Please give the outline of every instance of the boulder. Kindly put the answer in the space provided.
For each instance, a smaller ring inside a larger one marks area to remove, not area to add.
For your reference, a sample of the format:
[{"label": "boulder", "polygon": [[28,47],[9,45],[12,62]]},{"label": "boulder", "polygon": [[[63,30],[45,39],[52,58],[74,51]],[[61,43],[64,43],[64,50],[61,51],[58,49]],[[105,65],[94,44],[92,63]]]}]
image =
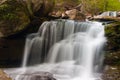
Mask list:
[{"label": "boulder", "polygon": [[76,20],[85,21],[86,18],[84,14],[80,13],[77,9],[72,9],[65,12],[65,13],[69,18],[70,19]]},{"label": "boulder", "polygon": [[0,3],[1,1],[0,6],[0,37],[6,37],[17,33],[25,29],[30,22],[29,16],[28,15],[24,6],[15,0],[1,0]]},{"label": "boulder", "polygon": [[77,14],[77,10],[75,9],[71,9],[73,10],[69,10],[65,12],[69,17],[69,19],[75,19]]}]

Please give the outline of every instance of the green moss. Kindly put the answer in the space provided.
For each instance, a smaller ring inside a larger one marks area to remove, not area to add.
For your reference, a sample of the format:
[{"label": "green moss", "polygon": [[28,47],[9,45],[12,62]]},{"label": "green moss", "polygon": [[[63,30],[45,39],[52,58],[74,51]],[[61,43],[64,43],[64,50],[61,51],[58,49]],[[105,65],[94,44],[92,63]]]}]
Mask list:
[{"label": "green moss", "polygon": [[117,11],[115,10],[119,11],[120,9],[120,1],[118,0],[108,0],[107,6],[106,10],[115,11],[113,10]]},{"label": "green moss", "polygon": [[1,4],[0,7],[0,33],[1,33],[0,37],[6,36],[17,33],[22,30],[26,28],[26,27],[30,22],[29,16],[27,14],[25,10],[27,9],[20,3],[16,1],[18,0],[7,0],[7,1]]},{"label": "green moss", "polygon": [[0,6],[0,10],[3,12],[8,10],[9,6],[6,4]]},{"label": "green moss", "polygon": [[19,19],[17,18],[19,17],[14,14],[10,13],[9,13],[7,14],[2,16],[2,19],[6,20],[10,20],[8,21],[13,20]]},{"label": "green moss", "polygon": [[7,2],[1,5],[0,6],[0,20],[13,20],[18,19],[18,17],[15,12],[19,10],[19,4],[17,8],[10,4],[10,3],[14,1],[14,3],[16,3],[15,0],[12,1],[12,0],[8,3],[9,2]]}]

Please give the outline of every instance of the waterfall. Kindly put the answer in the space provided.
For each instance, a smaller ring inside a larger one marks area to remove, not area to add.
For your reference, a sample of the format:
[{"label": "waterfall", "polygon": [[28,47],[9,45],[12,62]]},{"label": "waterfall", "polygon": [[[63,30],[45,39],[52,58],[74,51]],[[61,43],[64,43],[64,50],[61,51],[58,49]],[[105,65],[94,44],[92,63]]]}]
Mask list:
[{"label": "waterfall", "polygon": [[[102,65],[102,64],[104,57],[104,53],[103,48],[104,44],[106,41],[106,39],[104,35],[104,25],[103,27],[102,23],[96,22],[86,21],[88,22],[79,22],[71,20],[63,20],[59,19],[61,20],[50,21],[48,22],[44,22],[39,29],[37,33],[30,34],[27,38],[26,41],[24,56],[23,62],[22,66],[25,67],[28,65],[31,65],[31,67],[27,68],[26,73],[32,73],[36,71],[47,71],[53,73],[56,79],[61,80],[97,80],[99,79],[98,76],[100,72]],[[30,80],[30,79],[23,76],[18,76],[20,77],[15,80]],[[32,68],[32,72],[31,70]]]}]

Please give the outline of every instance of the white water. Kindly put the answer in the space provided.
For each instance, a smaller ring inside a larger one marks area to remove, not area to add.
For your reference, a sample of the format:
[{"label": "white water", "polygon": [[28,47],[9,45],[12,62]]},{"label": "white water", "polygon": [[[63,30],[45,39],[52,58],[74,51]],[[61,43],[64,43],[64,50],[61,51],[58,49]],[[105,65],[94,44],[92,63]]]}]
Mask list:
[{"label": "white water", "polygon": [[[98,75],[102,65],[103,59],[103,47],[106,40],[104,36],[104,27],[101,23],[95,22],[77,22],[70,20],[59,20],[55,21],[47,22],[43,23],[38,32],[39,33],[33,34],[28,36],[25,49],[25,53],[23,61],[23,68],[21,69],[13,69],[15,70],[11,72],[11,70],[6,70],[6,72],[12,76],[14,80],[30,80],[29,77],[27,77],[20,74],[28,73],[32,73],[40,71],[47,71],[53,73],[55,78],[58,80],[96,80],[100,79],[100,76]],[[27,64],[37,64],[37,65],[30,67],[25,68]],[[44,64],[39,64],[42,62],[44,62]]]},{"label": "white water", "polygon": [[116,17],[117,16],[117,12],[115,11],[108,11],[103,13],[99,16],[103,17],[106,16]]}]

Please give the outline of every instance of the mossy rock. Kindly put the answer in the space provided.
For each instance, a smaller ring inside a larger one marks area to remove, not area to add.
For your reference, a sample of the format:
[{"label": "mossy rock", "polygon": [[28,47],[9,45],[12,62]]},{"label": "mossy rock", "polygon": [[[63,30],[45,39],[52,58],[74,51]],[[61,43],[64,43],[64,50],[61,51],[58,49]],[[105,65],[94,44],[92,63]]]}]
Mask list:
[{"label": "mossy rock", "polygon": [[105,32],[107,39],[106,53],[105,58],[105,64],[112,65],[120,65],[120,22],[115,22],[113,23],[112,23],[105,27]]},{"label": "mossy rock", "polygon": [[8,0],[4,1],[4,2],[0,4],[0,37],[6,37],[17,33],[25,29],[30,22],[30,20],[25,9],[26,9],[24,6],[15,0]]},{"label": "mossy rock", "polygon": [[120,44],[119,46],[120,42],[120,22],[115,22],[105,27],[105,32],[108,42],[108,44],[107,49],[113,51],[120,50]]}]

